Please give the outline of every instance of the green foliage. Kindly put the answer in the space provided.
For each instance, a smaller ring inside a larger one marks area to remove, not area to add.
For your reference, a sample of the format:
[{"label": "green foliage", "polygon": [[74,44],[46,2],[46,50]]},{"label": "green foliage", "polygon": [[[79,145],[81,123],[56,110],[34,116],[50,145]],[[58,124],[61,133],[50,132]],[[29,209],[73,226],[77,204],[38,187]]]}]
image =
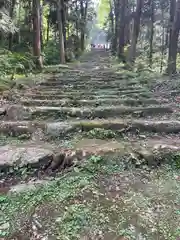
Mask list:
[{"label": "green foliage", "polygon": [[99,164],[103,162],[103,157],[101,156],[91,156],[89,160],[92,164]]},{"label": "green foliage", "polygon": [[60,57],[59,48],[56,42],[54,41],[50,41],[45,45],[44,50],[44,64],[47,65],[59,64],[60,60]]},{"label": "green foliage", "polygon": [[[15,26],[15,24],[14,24],[12,19],[11,18],[10,16],[9,18],[9,11],[8,7],[9,6],[2,7],[1,5],[0,12],[0,16],[1,14],[0,21],[0,29],[1,33],[5,34],[7,33],[11,33],[9,32],[13,33],[18,30],[17,29]],[[8,1],[3,1],[8,5],[8,3],[7,3]],[[2,0],[1,3],[2,5]]]},{"label": "green foliage", "polygon": [[173,167],[178,170],[180,169],[180,153],[175,153],[177,154],[173,154],[175,155],[171,157],[171,161],[170,161]]},{"label": "green foliage", "polygon": [[[44,64],[47,65],[55,65],[59,64],[60,60],[60,58],[59,47],[57,43],[53,41],[49,41],[44,48]],[[75,59],[74,53],[73,53],[72,49],[68,48],[66,52],[66,61],[69,62],[70,62]],[[79,56],[80,54],[79,49],[78,52],[75,53],[76,56]]]},{"label": "green foliage", "polygon": [[103,139],[114,138],[116,137],[116,133],[111,130],[107,130],[102,128],[95,128],[91,130],[87,133],[87,135],[88,137],[93,138]]},{"label": "green foliage", "polygon": [[17,73],[22,73],[26,74],[34,69],[35,65],[34,64],[33,57],[28,53],[20,54],[22,53],[13,53],[9,51],[5,50],[1,50],[0,53],[0,69],[1,77],[5,77],[7,75],[13,75]]},{"label": "green foliage", "polygon": [[59,227],[59,231],[61,232],[61,236],[68,236],[68,239],[76,239],[79,234],[84,226],[88,226],[90,224],[92,216],[91,217],[92,214],[89,208],[84,204],[77,203],[77,204],[70,205],[68,209],[63,213],[62,217],[60,217],[56,220],[57,224]]},{"label": "green foliage", "polygon": [[97,18],[98,16],[98,25],[101,27],[103,27],[105,22],[108,17],[110,9],[110,7],[109,0],[101,0],[99,4]]}]

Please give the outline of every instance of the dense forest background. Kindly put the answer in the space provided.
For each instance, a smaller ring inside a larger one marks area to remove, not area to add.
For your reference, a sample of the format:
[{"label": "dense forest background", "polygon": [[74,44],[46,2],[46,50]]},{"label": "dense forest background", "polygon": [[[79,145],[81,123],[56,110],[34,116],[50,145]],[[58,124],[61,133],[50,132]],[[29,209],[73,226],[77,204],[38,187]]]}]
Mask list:
[{"label": "dense forest background", "polygon": [[0,65],[1,76],[12,74],[15,72],[27,72],[36,69],[42,69],[44,65],[64,63],[76,60],[87,48],[91,42],[96,41],[98,34],[106,37],[106,41],[110,43],[112,55],[116,56],[120,62],[124,63],[128,68],[132,69],[136,67],[138,71],[146,68],[171,75],[176,73],[179,63],[179,56],[178,40],[180,25],[180,1],[172,0],[102,0],[98,3],[91,0],[77,0],[73,1],[61,0],[7,0],[5,1],[1,0],[0,5],[0,11],[1,15],[0,26],[1,30],[0,39],[1,52]]}]

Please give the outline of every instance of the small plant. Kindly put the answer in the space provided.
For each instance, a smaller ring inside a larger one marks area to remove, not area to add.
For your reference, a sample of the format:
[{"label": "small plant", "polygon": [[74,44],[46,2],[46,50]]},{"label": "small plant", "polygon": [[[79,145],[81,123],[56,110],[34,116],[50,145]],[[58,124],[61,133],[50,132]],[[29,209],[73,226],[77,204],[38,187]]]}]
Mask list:
[{"label": "small plant", "polygon": [[107,130],[102,128],[95,128],[91,130],[90,130],[86,135],[91,138],[106,139],[114,138],[116,137],[116,133],[111,130]]},{"label": "small plant", "polygon": [[98,164],[102,162],[103,160],[102,156],[98,156],[94,155],[90,157],[89,161],[94,164]]},{"label": "small plant", "polygon": [[172,166],[176,169],[178,169],[176,170],[180,169],[180,155],[178,152],[176,155],[175,153],[173,157],[172,155],[171,161],[172,159],[171,163],[172,161]]}]

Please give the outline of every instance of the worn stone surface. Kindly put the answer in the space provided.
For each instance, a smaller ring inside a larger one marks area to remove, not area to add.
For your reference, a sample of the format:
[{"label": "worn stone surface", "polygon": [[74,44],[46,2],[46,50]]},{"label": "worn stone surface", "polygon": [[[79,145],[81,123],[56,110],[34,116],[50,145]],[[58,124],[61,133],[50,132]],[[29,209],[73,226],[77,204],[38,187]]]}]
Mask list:
[{"label": "worn stone surface", "polygon": [[34,190],[39,187],[43,185],[47,184],[50,182],[47,180],[38,180],[34,181],[30,181],[27,183],[18,184],[14,186],[10,187],[9,192],[10,193],[19,193],[23,191],[23,192],[26,191]]},{"label": "worn stone surface", "polygon": [[0,169],[4,169],[15,166],[20,167],[25,167],[28,165],[32,167],[46,167],[52,160],[53,152],[44,148],[36,146],[25,146],[21,147],[14,145],[15,146],[10,145],[0,146]]},{"label": "worn stone surface", "polygon": [[16,121],[25,120],[29,119],[31,115],[31,111],[30,107],[29,109],[25,108],[23,105],[19,105],[15,104],[17,105],[12,105],[6,106],[7,113],[3,120],[8,120],[6,121],[11,120]]},{"label": "worn stone surface", "polygon": [[46,133],[48,136],[55,137],[59,137],[66,134],[70,132],[72,132],[73,128],[74,129],[73,125],[67,122],[59,122],[55,123],[47,123],[46,129]]}]

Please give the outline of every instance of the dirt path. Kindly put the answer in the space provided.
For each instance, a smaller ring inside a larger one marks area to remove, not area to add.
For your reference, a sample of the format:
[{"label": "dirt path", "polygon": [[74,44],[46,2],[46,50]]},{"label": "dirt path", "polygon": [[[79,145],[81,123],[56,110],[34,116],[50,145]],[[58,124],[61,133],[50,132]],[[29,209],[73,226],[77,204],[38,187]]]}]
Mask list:
[{"label": "dirt path", "polygon": [[19,90],[16,96],[17,102],[2,106],[1,113],[7,108],[7,115],[1,116],[0,127],[0,167],[1,171],[0,200],[2,207],[2,219],[0,215],[0,236],[10,239],[88,239],[118,240],[135,239],[143,240],[148,239],[176,240],[180,235],[180,219],[179,156],[180,142],[179,138],[180,126],[178,98],[179,81],[175,80],[174,87],[170,88],[166,80],[161,81],[159,85],[146,81],[136,74],[122,70],[118,72],[111,65],[111,61],[107,52],[97,51],[86,54],[81,60],[82,63],[56,74],[51,78],[34,87]]}]

